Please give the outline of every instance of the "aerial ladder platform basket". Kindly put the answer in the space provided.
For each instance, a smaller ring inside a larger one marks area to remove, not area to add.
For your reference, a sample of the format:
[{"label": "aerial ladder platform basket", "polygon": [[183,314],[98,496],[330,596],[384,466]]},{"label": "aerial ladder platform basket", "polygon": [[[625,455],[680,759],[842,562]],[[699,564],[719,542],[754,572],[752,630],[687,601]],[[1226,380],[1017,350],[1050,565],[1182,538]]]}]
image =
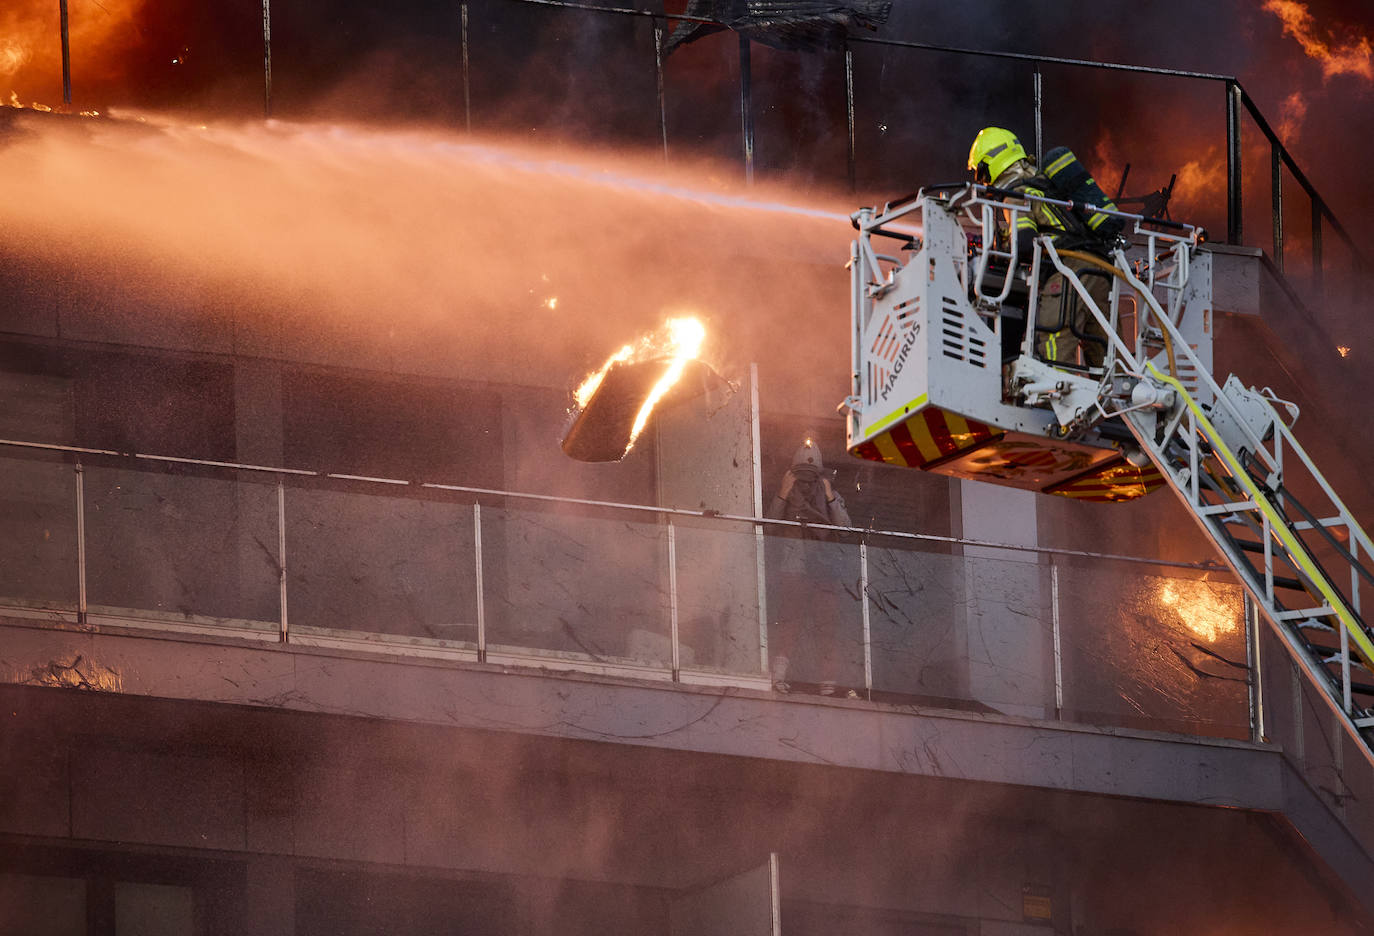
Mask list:
[{"label": "aerial ladder platform basket", "polygon": [[[1374,763],[1374,638],[1361,613],[1374,594],[1373,543],[1292,433],[1298,407],[1231,376],[1219,384],[1211,374],[1213,330],[1211,259],[1195,227],[1119,212],[1130,237],[1093,254],[1060,249],[1049,237],[1037,237],[1029,265],[1021,264],[998,241],[1036,201],[1073,208],[1068,202],[971,185],[944,187],[852,215],[857,236],[851,247],[852,389],[845,401],[848,451],[857,457],[1088,501],[1129,501],[1166,485],[1181,499],[1313,682]],[[1040,284],[1055,273],[1081,304],[1107,345],[1100,366],[1045,361],[1036,355]],[[1110,279],[1109,299],[1099,306],[1083,280],[1094,275]]]}]

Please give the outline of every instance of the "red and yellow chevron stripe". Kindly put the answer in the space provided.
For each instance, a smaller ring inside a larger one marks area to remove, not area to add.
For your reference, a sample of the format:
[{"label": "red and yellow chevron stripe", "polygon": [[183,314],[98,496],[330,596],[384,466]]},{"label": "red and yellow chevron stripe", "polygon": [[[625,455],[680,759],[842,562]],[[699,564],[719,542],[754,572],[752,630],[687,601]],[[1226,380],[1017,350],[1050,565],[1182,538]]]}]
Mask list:
[{"label": "red and yellow chevron stripe", "polygon": [[1164,485],[1165,479],[1156,466],[1150,463],[1143,468],[1135,467],[1122,457],[1109,462],[1089,473],[1046,488],[1045,492],[1082,500],[1102,502],[1117,502],[1139,498]]},{"label": "red and yellow chevron stripe", "polygon": [[1012,432],[927,404],[922,409],[848,451],[856,457],[958,477],[1064,496],[1079,500],[1113,502],[1137,499],[1164,485],[1165,479],[1152,464],[1141,469],[1129,463],[1114,447],[1052,440],[1020,432]]},{"label": "red and yellow chevron stripe", "polygon": [[852,447],[849,452],[856,457],[907,467],[925,468],[935,462],[980,446],[1003,434],[1002,430],[933,406],[928,406],[867,441]]}]

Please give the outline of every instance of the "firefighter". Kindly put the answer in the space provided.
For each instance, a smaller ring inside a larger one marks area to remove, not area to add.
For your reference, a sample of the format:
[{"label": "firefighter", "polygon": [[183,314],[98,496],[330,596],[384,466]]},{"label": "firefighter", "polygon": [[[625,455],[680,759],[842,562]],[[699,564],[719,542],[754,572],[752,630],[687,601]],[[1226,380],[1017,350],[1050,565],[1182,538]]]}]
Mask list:
[{"label": "firefighter", "polygon": [[796,667],[798,653],[803,657],[802,670],[814,670],[820,678],[816,690],[823,695],[835,694],[839,680],[829,678],[839,665],[837,646],[842,639],[835,626],[841,615],[835,596],[843,587],[844,571],[835,546],[829,544],[833,531],[814,528],[806,524],[852,525],[841,495],[835,490],[813,437],[810,433],[795,454],[764,516],[803,523],[800,528],[788,528],[774,539],[770,551],[774,570],[769,606],[778,613],[772,629],[772,674],[776,691],[789,692],[788,670]]},{"label": "firefighter", "polygon": [[[1107,345],[1105,334],[1072,285],[1057,270],[1040,286],[1038,302],[1036,354],[1040,359],[1059,364],[1076,364],[1080,345],[1086,366],[1102,367]],[[1012,132],[1001,128],[989,127],[979,132],[971,147],[968,164],[978,182],[1006,190],[1044,197],[1059,197],[1043,188],[1048,183]],[[1106,255],[1104,249],[1084,232],[1082,223],[1068,209],[1036,202],[1028,212],[1016,215],[1016,230],[1008,236],[1013,237],[1018,263],[1030,260],[1034,237],[1038,234],[1052,234],[1057,249],[1088,250]],[[1111,284],[1110,278],[1094,265],[1065,258],[1065,264],[1076,273],[1100,310],[1107,313]]]}]

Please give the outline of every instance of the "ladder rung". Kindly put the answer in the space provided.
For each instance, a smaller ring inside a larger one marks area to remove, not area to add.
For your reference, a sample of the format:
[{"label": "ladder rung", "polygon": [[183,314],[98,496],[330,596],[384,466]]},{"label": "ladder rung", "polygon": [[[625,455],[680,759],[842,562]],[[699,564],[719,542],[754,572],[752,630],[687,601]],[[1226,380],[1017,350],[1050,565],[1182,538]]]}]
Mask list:
[{"label": "ladder rung", "polygon": [[1303,584],[1299,579],[1275,575],[1272,579],[1273,583],[1276,588],[1282,588],[1297,591],[1308,591],[1307,586]]},{"label": "ladder rung", "polygon": [[1292,524],[1293,530],[1303,531],[1315,529],[1317,525],[1324,527],[1330,527],[1350,524],[1347,518],[1338,516],[1318,519],[1318,524],[1313,524],[1307,521],[1299,521]]},{"label": "ladder rung", "polygon": [[1365,717],[1353,719],[1355,726],[1359,729],[1374,727],[1374,716],[1365,716]]},{"label": "ladder rung", "polygon": [[1218,504],[1197,508],[1197,514],[1202,515],[1236,514],[1257,509],[1253,499],[1241,502]]},{"label": "ladder rung", "polygon": [[1316,608],[1293,610],[1278,612],[1271,615],[1275,621],[1290,621],[1305,618],[1312,618],[1332,616],[1336,613],[1328,605]]}]

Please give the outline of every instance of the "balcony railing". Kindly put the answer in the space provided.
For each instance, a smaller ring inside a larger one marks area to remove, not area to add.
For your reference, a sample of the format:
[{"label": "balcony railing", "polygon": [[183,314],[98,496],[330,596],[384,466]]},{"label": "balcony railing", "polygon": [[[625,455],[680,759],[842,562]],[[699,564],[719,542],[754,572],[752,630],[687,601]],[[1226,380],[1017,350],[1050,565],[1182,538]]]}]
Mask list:
[{"label": "balcony railing", "polygon": [[427,483],[9,442],[0,444],[0,605],[12,616],[466,660],[500,662],[664,680],[768,689],[781,680],[793,692],[1245,739],[1256,733],[1251,680],[1254,642],[1246,627],[1241,591],[1228,575],[1210,567],[896,531],[816,527],[757,518]]}]

